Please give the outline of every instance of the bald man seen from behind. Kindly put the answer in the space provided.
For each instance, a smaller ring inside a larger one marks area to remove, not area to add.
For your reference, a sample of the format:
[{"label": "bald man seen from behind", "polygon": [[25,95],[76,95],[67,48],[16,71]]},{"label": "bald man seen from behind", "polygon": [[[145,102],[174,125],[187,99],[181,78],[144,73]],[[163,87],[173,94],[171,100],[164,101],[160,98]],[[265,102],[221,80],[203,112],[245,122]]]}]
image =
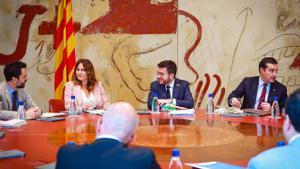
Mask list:
[{"label": "bald man seen from behind", "polygon": [[56,169],[106,169],[160,169],[160,167],[155,158],[155,156],[152,150],[147,148],[139,148],[127,147],[134,137],[136,129],[138,125],[138,116],[134,108],[129,103],[123,102],[120,102],[109,105],[107,112],[102,116],[102,121],[98,120],[96,135],[96,140],[91,144],[80,145],[68,144],[61,147],[57,155],[57,162]]}]

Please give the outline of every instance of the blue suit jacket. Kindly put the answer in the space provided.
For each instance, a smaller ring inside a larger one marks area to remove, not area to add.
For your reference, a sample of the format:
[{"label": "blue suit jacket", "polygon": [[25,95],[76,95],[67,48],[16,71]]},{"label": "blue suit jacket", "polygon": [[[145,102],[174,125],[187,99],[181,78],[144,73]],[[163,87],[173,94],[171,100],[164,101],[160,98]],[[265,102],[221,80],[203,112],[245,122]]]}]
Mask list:
[{"label": "blue suit jacket", "polygon": [[300,139],[299,137],[290,144],[286,146],[271,149],[264,152],[258,155],[251,159],[248,165],[249,169],[299,169],[300,167],[300,159],[299,161],[300,153]]},{"label": "blue suit jacket", "polygon": [[[240,98],[244,97],[243,100],[242,109],[250,108],[254,108],[255,107],[255,103],[258,87],[259,80],[259,76],[254,76],[256,77],[247,77],[243,79],[243,80],[235,90],[231,92],[229,96],[228,97],[228,104],[233,97]],[[270,91],[268,97],[267,102],[271,104],[271,106],[274,100],[274,96],[278,96],[278,100],[280,107],[281,111],[283,109],[287,98],[287,88],[282,84],[277,81],[273,82],[275,83],[271,83]]]},{"label": "blue suit jacket", "polygon": [[122,168],[123,169],[161,169],[155,158],[154,154],[152,150],[147,148],[128,148],[123,144],[116,140],[104,138],[101,138],[90,144],[83,145],[81,146],[73,144],[74,145],[65,145],[59,149],[57,156],[57,160],[56,169],[118,169]]},{"label": "blue suit jacket", "polygon": [[[177,99],[176,100],[176,105],[179,106],[189,108],[193,108],[194,104],[193,98],[189,88],[189,86],[188,82],[183,80],[177,79],[175,79],[173,91],[173,98]],[[151,105],[154,94],[155,93],[157,93],[159,99],[166,99],[167,97],[166,92],[165,85],[160,85],[158,81],[155,81],[151,83],[150,90],[148,97],[148,109],[151,109]]]}]

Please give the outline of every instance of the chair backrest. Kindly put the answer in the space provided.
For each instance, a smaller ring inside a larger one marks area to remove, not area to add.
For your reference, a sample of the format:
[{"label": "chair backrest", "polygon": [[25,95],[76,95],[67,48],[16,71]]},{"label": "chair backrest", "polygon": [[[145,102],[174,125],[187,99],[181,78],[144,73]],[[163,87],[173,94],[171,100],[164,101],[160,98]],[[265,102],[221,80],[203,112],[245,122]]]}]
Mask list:
[{"label": "chair backrest", "polygon": [[65,111],[66,109],[65,110],[64,100],[58,99],[50,99],[49,102],[49,112],[56,112]]}]

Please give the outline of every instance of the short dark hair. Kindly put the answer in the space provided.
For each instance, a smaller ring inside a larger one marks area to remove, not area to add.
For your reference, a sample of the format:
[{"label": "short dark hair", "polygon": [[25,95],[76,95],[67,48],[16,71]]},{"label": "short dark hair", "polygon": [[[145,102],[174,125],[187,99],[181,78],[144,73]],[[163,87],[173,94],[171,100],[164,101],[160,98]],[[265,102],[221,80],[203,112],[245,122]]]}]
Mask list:
[{"label": "short dark hair", "polygon": [[27,67],[26,63],[19,61],[15,61],[17,62],[8,63],[10,64],[5,65],[4,69],[4,73],[6,81],[11,81],[13,77],[18,78],[21,74],[21,70],[22,68],[26,68]]},{"label": "short dark hair", "polygon": [[259,71],[260,73],[260,68],[264,68],[263,69],[267,68],[267,64],[269,63],[270,64],[278,64],[277,60],[275,58],[271,57],[266,57],[262,59],[259,64]]},{"label": "short dark hair", "polygon": [[170,74],[173,73],[174,75],[175,76],[176,76],[177,68],[176,63],[171,60],[166,60],[162,61],[156,65],[160,68],[167,68],[167,72]]},{"label": "short dark hair", "polygon": [[294,127],[297,132],[300,132],[300,88],[299,88],[291,94],[287,100],[285,109],[286,114],[288,115],[291,122],[291,123]]}]

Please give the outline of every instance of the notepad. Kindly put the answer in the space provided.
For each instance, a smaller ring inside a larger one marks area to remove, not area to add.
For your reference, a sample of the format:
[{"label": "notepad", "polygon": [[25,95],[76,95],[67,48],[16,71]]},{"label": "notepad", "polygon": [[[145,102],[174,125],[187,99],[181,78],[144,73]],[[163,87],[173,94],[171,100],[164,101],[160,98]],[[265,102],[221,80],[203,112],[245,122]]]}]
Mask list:
[{"label": "notepad", "polygon": [[56,162],[51,162],[53,163],[50,163],[42,165],[35,167],[37,169],[55,169],[56,165]]},{"label": "notepad", "polygon": [[47,117],[45,118],[52,117],[63,116],[67,114],[65,112],[55,113],[50,112],[46,112],[41,114],[43,115],[40,117]]},{"label": "notepad", "polygon": [[0,159],[13,158],[21,157],[25,156],[25,153],[19,150],[9,150],[5,151],[0,151]]},{"label": "notepad", "polygon": [[142,110],[138,110],[137,113],[137,114],[142,115],[152,114],[151,113],[151,111]]},{"label": "notepad", "polygon": [[184,164],[190,166],[194,168],[205,169],[246,169],[243,167],[234,165],[221,162],[213,161],[212,162],[196,163],[186,163]]},{"label": "notepad", "polygon": [[7,128],[13,128],[23,126],[27,124],[28,123],[24,120],[16,119],[12,119],[10,120],[4,121],[0,121],[0,127]]},{"label": "notepad", "polygon": [[268,111],[265,111],[253,109],[243,109],[244,113],[244,114],[252,116],[265,116],[270,114],[272,112]]},{"label": "notepad", "polygon": [[41,117],[35,120],[43,121],[52,122],[65,120],[65,118],[63,117]]},{"label": "notepad", "polygon": [[86,110],[88,113],[93,114],[100,115],[104,115],[105,111],[102,109],[97,109],[93,110]]},{"label": "notepad", "polygon": [[223,113],[225,114],[221,114],[221,116],[226,117],[242,117],[247,116],[243,113]]},{"label": "notepad", "polygon": [[185,110],[173,110],[168,113],[171,115],[185,115],[189,116],[194,115],[195,110],[193,109],[187,109]]}]

